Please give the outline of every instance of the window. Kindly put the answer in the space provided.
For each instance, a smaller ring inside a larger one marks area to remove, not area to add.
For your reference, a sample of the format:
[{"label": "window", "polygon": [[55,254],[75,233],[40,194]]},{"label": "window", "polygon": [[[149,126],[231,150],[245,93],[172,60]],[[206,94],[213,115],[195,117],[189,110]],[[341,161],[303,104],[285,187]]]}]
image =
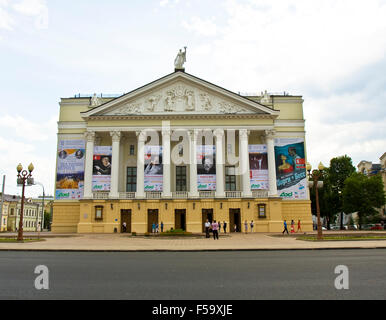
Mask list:
[{"label": "window", "polygon": [[126,192],[136,192],[137,171],[137,168],[135,167],[127,167],[127,179]]},{"label": "window", "polygon": [[103,220],[103,206],[96,206],[95,209],[95,220]]},{"label": "window", "polygon": [[130,155],[134,155],[135,153],[135,146],[134,145],[130,145],[130,149],[129,153]]},{"label": "window", "polygon": [[186,191],[186,166],[176,166],[176,191]]},{"label": "window", "polygon": [[236,182],[235,167],[233,166],[226,166],[225,169],[225,175],[226,191],[236,191]]},{"label": "window", "polygon": [[258,204],[258,218],[266,218],[266,204]]}]

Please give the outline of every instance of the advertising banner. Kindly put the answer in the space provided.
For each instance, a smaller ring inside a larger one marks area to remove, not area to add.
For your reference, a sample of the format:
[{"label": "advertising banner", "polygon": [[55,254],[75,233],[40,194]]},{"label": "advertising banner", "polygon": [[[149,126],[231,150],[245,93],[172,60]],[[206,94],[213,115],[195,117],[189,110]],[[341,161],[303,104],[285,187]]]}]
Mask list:
[{"label": "advertising banner", "polygon": [[278,195],[284,199],[293,200],[303,200],[307,199],[307,182],[304,147],[304,139],[300,138],[280,138],[275,140],[275,152],[276,172]]},{"label": "advertising banner", "polygon": [[109,191],[111,182],[111,172],[112,150],[112,146],[94,146],[93,165],[92,188],[93,191]]},{"label": "advertising banner", "polygon": [[71,200],[83,198],[84,176],[85,140],[60,140],[58,145],[57,164],[56,186],[55,199],[59,200],[63,200],[67,199]]},{"label": "advertising banner", "polygon": [[267,150],[267,146],[262,144],[257,144],[255,145],[249,145],[248,147],[249,155],[250,177],[251,190],[260,190],[262,189],[267,190],[269,181],[268,178],[268,163]]},{"label": "advertising banner", "polygon": [[197,176],[198,190],[209,190],[211,191],[216,190],[216,172],[215,149],[215,145],[197,145]]},{"label": "advertising banner", "polygon": [[163,191],[163,175],[162,152],[162,146],[155,146],[145,145],[145,155],[144,164],[145,162],[144,171],[144,191]]}]

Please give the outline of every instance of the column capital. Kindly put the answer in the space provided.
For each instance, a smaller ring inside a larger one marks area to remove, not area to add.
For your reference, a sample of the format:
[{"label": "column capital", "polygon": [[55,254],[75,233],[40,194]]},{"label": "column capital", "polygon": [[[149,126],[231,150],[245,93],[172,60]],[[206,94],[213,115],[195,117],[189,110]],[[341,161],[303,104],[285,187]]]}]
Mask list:
[{"label": "column capital", "polygon": [[147,137],[147,135],[146,131],[142,130],[140,131],[136,131],[136,136],[138,137],[138,141],[141,142],[145,142]]},{"label": "column capital", "polygon": [[240,129],[239,132],[239,137],[242,139],[248,139],[249,133],[250,135],[250,130],[244,129]]},{"label": "column capital", "polygon": [[110,135],[112,139],[112,142],[119,142],[121,137],[121,132],[116,130],[112,131],[110,131]]},{"label": "column capital", "polygon": [[168,129],[163,128],[161,132],[161,133],[163,137],[169,136],[171,135],[171,131],[169,127]]},{"label": "column capital", "polygon": [[88,142],[94,142],[95,138],[95,131],[86,131],[84,134],[85,138],[87,141]]},{"label": "column capital", "polygon": [[276,130],[275,129],[271,129],[269,130],[265,130],[265,137],[268,139],[273,139],[276,134]]},{"label": "column capital", "polygon": [[200,130],[196,129],[190,129],[192,130],[188,130],[188,134],[191,140],[197,141],[197,140]]},{"label": "column capital", "polygon": [[213,135],[214,134],[216,138],[223,138],[224,134],[224,130],[222,129],[216,129],[213,131]]}]

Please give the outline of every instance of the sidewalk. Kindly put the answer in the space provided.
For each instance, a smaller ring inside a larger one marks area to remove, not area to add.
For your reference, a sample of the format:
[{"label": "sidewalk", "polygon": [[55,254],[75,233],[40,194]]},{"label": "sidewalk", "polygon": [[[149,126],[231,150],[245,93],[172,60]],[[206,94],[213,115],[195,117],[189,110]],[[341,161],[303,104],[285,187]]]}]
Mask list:
[{"label": "sidewalk", "polygon": [[[278,237],[274,236],[279,234],[271,234],[258,233],[250,234],[232,233],[225,236],[220,233],[220,240],[201,238],[181,238],[147,237],[140,236],[132,237],[127,234],[68,234],[64,235],[44,233],[40,236],[46,239],[45,241],[24,243],[0,243],[0,251],[8,250],[55,251],[177,251],[238,250],[290,250],[323,249],[343,249],[366,248],[386,248],[386,240],[335,241],[329,241],[319,242],[296,240],[295,236],[282,236]],[[330,231],[323,234],[339,234],[339,232]],[[32,235],[37,236],[35,233],[25,233],[26,238]],[[15,234],[0,234],[1,238]],[[373,234],[384,234],[386,233],[377,232]],[[366,231],[365,233],[374,233]],[[358,230],[355,234],[359,234]]]}]

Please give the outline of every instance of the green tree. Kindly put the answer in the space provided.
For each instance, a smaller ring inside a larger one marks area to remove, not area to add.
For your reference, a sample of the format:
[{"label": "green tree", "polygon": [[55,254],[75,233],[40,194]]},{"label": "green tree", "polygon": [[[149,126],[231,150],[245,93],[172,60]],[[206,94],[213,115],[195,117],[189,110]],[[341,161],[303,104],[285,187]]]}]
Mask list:
[{"label": "green tree", "polygon": [[343,210],[348,213],[357,212],[359,228],[361,229],[362,224],[367,220],[377,215],[379,213],[374,208],[379,208],[385,204],[385,193],[381,176],[377,175],[368,177],[360,173],[355,172],[350,177],[346,179],[343,191]]},{"label": "green tree", "polygon": [[340,225],[341,229],[343,229],[343,190],[345,186],[345,180],[353,174],[356,170],[352,163],[352,160],[349,156],[346,155],[338,157],[332,158],[330,161],[330,166],[328,169],[328,185],[329,189],[327,202],[328,202],[329,210],[331,210],[331,215],[335,217],[339,213],[341,214]]}]

